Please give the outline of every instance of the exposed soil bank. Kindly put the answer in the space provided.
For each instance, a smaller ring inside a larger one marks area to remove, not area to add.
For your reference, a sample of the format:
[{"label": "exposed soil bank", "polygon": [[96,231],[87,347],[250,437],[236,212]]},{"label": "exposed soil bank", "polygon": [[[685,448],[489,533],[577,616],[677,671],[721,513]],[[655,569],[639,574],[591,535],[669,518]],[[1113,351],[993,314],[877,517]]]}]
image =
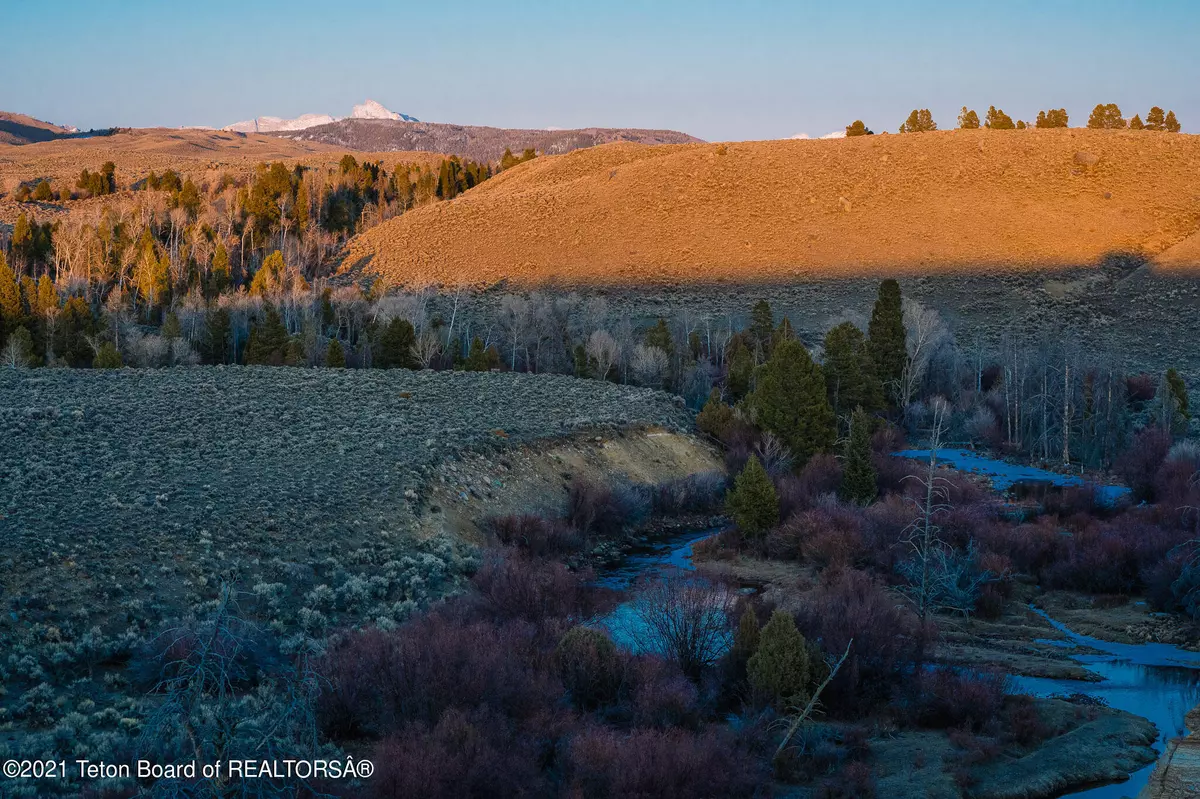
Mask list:
[{"label": "exposed soil bank", "polygon": [[1200,794],[1200,737],[1197,733],[1200,728],[1200,706],[1196,706],[1186,717],[1186,722],[1191,734],[1171,740],[1165,753],[1159,760],[1146,786],[1138,795],[1138,799],[1189,799]]},{"label": "exposed soil bank", "polygon": [[[441,464],[429,478],[424,488],[418,523],[424,533],[449,532],[482,544],[484,537],[482,525],[489,517],[527,513],[556,517],[565,515],[570,482],[578,477],[600,485],[611,485],[617,482],[656,484],[701,473],[725,471],[720,455],[711,444],[689,433],[652,426],[591,432],[564,438],[509,447],[499,452],[469,452]],[[688,519],[698,527],[705,527],[708,520]]]}]

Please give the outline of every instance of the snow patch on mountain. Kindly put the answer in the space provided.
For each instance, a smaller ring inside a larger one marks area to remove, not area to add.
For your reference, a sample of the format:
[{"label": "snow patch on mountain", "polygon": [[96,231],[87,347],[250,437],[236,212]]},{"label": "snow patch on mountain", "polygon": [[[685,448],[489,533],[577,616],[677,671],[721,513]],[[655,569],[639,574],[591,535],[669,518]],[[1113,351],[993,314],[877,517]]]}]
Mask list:
[{"label": "snow patch on mountain", "polygon": [[353,107],[351,118],[364,119],[385,119],[415,122],[420,120],[408,115],[391,111],[376,101],[369,99],[362,103]]},{"label": "snow patch on mountain", "polygon": [[[308,113],[292,119],[269,116],[261,116],[251,120],[241,121],[225,126],[222,131],[264,133],[286,131],[296,131],[339,121],[345,117],[334,117],[328,114]],[[412,122],[419,121],[414,117],[392,111],[374,100],[369,99],[354,107],[350,118],[399,120]]]}]

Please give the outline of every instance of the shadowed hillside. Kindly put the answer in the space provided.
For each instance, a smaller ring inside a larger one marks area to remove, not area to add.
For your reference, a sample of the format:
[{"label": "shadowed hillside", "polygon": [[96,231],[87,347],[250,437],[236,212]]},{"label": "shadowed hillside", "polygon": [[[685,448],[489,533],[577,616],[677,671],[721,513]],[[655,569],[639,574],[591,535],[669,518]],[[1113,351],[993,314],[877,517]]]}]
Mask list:
[{"label": "shadowed hillside", "polygon": [[34,142],[47,141],[72,135],[72,131],[66,128],[21,114],[0,111],[0,144],[22,145]]},{"label": "shadowed hillside", "polygon": [[[476,284],[557,282],[575,284],[763,280],[937,271],[1000,271],[1092,264],[1113,252],[1163,253],[1200,230],[1200,137],[1179,134],[1073,130],[957,131],[822,141],[777,141],[647,147],[623,143],[537,160],[508,171],[453,202],[416,210],[352,240],[346,263],[406,283]],[[1178,267],[1200,262],[1185,245],[1171,264]]]}]

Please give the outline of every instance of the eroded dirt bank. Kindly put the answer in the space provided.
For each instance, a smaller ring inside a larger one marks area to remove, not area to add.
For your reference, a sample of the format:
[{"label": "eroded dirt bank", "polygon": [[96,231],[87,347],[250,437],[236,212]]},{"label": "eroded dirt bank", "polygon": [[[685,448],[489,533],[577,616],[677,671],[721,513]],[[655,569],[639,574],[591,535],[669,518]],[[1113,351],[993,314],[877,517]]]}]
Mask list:
[{"label": "eroded dirt bank", "polygon": [[1196,706],[1186,717],[1187,727],[1194,732],[1186,736],[1172,740],[1157,764],[1148,784],[1138,795],[1138,799],[1191,799],[1200,795],[1200,735],[1196,731],[1200,730],[1200,706]]}]

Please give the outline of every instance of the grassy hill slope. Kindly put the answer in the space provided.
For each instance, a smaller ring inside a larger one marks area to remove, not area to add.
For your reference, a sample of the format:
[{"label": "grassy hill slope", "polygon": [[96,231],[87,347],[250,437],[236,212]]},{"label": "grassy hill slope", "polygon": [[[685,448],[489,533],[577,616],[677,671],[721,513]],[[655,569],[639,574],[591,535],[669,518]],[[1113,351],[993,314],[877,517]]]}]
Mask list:
[{"label": "grassy hill slope", "polygon": [[[625,284],[830,277],[881,273],[984,272],[1092,264],[1111,252],[1137,251],[1155,257],[1200,231],[1200,137],[1176,134],[1071,130],[959,131],[832,140],[650,146],[615,144],[535,160],[504,173],[453,201],[415,210],[353,239],[345,264],[404,283],[491,284],[505,280],[516,283]],[[1172,265],[1180,269],[1200,261],[1186,256]]]}]

